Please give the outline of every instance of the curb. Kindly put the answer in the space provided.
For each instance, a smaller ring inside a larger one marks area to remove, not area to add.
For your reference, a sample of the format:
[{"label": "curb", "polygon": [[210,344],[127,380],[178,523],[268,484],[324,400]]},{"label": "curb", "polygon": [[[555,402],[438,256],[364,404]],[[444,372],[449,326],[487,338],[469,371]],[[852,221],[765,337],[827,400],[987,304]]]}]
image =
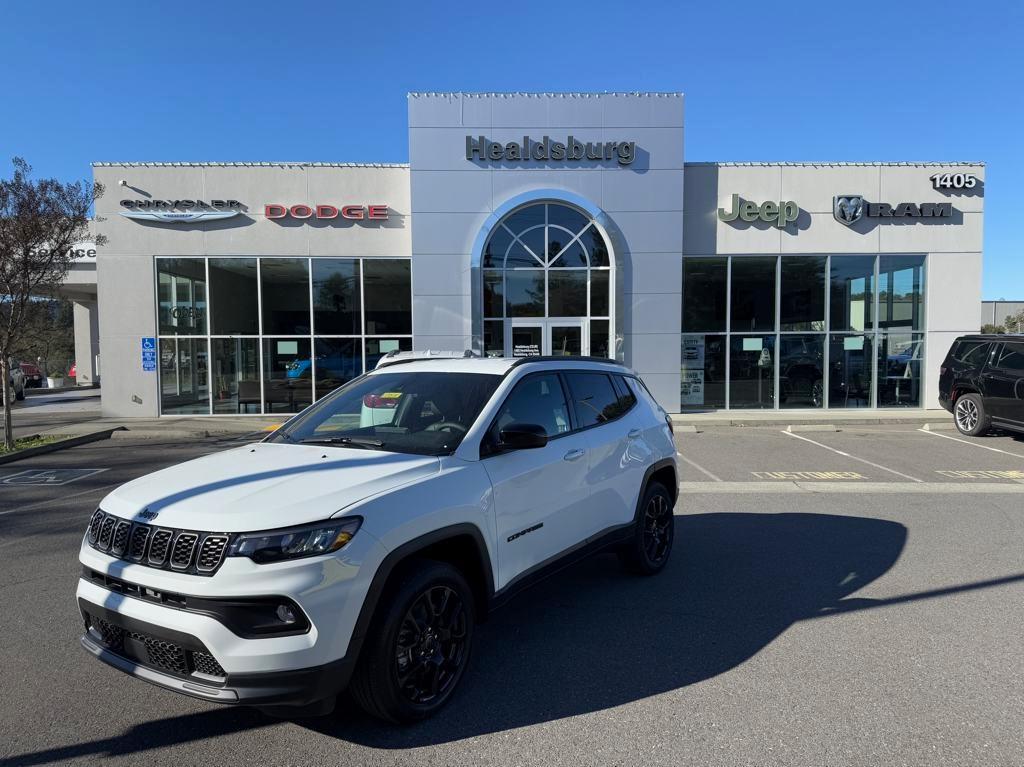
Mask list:
[{"label": "curb", "polygon": [[931,422],[926,423],[921,427],[926,431],[957,431],[956,426],[953,422],[940,422],[939,423]]},{"label": "curb", "polygon": [[808,432],[838,432],[839,428],[834,424],[792,424],[787,426],[786,431],[791,433]]},{"label": "curb", "polygon": [[0,456],[0,465],[5,464],[38,455],[54,452],[76,446],[110,438],[114,432],[123,430],[124,426],[113,428],[68,438],[46,445],[30,448],[7,455]]},{"label": "curb", "polygon": [[266,435],[261,432],[243,432],[225,431],[214,429],[133,429],[121,426],[121,431],[111,436],[115,439],[120,440],[171,440],[217,438],[243,438],[250,437],[261,438]]}]

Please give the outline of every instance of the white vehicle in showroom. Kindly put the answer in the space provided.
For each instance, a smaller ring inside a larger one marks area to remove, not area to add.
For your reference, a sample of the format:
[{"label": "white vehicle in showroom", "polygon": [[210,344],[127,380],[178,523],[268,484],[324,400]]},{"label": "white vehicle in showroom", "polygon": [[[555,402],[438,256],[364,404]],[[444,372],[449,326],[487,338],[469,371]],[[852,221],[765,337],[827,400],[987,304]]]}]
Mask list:
[{"label": "white vehicle in showroom", "polygon": [[345,687],[369,713],[400,723],[434,714],[451,696],[469,661],[475,623],[516,591],[584,555],[613,548],[632,572],[657,574],[669,560],[674,536],[673,509],[677,493],[676,451],[669,419],[634,373],[616,362],[591,358],[389,359],[294,417],[263,441],[202,457],[131,481],[106,496],[92,517],[81,547],[77,599],[86,626],[82,645],[99,659],[142,680],[209,701],[255,705],[280,715],[328,713]]}]

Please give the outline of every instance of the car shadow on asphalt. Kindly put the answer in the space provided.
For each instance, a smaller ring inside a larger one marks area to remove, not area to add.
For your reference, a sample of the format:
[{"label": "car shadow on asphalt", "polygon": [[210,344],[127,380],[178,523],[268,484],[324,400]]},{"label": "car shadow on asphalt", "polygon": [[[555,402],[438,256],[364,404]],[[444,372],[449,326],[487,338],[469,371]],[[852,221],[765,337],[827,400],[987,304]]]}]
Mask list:
[{"label": "car shadow on asphalt", "polygon": [[[704,681],[744,663],[796,622],[841,612],[995,584],[972,584],[937,592],[879,601],[847,597],[883,575],[898,560],[908,536],[905,526],[891,521],[838,515],[717,513],[676,517],[676,548],[667,570],[652,579],[623,574],[612,556],[603,555],[574,566],[517,597],[478,628],[475,658],[450,704],[433,719],[408,727],[388,726],[365,715],[344,699],[332,716],[294,720],[295,724],[340,740],[383,749],[397,749],[445,743],[610,708]],[[117,736],[0,759],[0,765],[30,765],[92,755],[125,755],[265,728],[281,722],[252,709],[215,707],[207,711],[144,722]]]},{"label": "car shadow on asphalt", "polygon": [[[345,701],[333,717],[296,721],[322,734],[377,748],[396,749],[444,743],[606,709],[704,681],[746,662],[794,623],[847,609],[844,599],[884,574],[899,558],[908,534],[903,524],[879,519],[797,513],[779,514],[716,513],[676,517],[676,548],[669,566],[655,578],[625,575],[610,554],[589,560],[527,591],[479,627],[473,663],[449,705],[433,719],[404,729],[383,725]],[[870,606],[872,599],[856,599],[856,610]]]}]

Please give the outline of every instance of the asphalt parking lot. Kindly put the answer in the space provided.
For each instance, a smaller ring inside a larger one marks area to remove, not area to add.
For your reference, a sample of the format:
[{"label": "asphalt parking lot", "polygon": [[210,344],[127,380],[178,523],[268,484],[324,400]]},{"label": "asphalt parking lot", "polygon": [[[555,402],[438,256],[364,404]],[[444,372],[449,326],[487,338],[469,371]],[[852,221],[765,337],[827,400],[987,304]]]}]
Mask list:
[{"label": "asphalt parking lot", "polygon": [[408,729],[381,726],[344,701],[333,717],[284,722],[247,709],[224,708],[159,690],[99,664],[77,646],[81,627],[73,596],[78,570],[76,554],[89,514],[106,491],[132,477],[233,444],[211,438],[182,443],[111,440],[0,466],[0,676],[0,765],[96,763],[135,764],[530,765],[534,764],[725,765],[1021,765],[1024,746],[1024,484],[1024,442],[1005,435],[970,441],[953,432],[928,434],[904,425],[785,434],[778,428],[722,428],[679,434],[683,471],[674,559],[660,576],[647,580],[623,575],[610,555],[593,558],[520,596],[480,628],[474,662],[457,696],[439,717]]}]

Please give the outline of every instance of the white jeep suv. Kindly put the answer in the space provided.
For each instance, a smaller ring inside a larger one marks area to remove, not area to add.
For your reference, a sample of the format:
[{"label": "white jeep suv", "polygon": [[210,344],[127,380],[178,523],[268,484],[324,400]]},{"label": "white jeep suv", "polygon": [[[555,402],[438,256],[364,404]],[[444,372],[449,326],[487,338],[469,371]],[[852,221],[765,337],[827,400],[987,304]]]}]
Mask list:
[{"label": "white jeep suv", "polygon": [[254,705],[283,714],[327,713],[345,687],[368,712],[399,723],[424,718],[439,709],[453,693],[467,665],[476,621],[522,587],[589,553],[614,547],[631,571],[654,575],[666,565],[674,540],[673,508],[677,493],[676,451],[668,418],[635,374],[611,360],[568,358],[387,360],[293,418],[263,441],[202,457],[131,481],[107,495],[92,517],[81,547],[77,599],[85,623],[84,648],[111,666],[157,685],[210,701]]}]

